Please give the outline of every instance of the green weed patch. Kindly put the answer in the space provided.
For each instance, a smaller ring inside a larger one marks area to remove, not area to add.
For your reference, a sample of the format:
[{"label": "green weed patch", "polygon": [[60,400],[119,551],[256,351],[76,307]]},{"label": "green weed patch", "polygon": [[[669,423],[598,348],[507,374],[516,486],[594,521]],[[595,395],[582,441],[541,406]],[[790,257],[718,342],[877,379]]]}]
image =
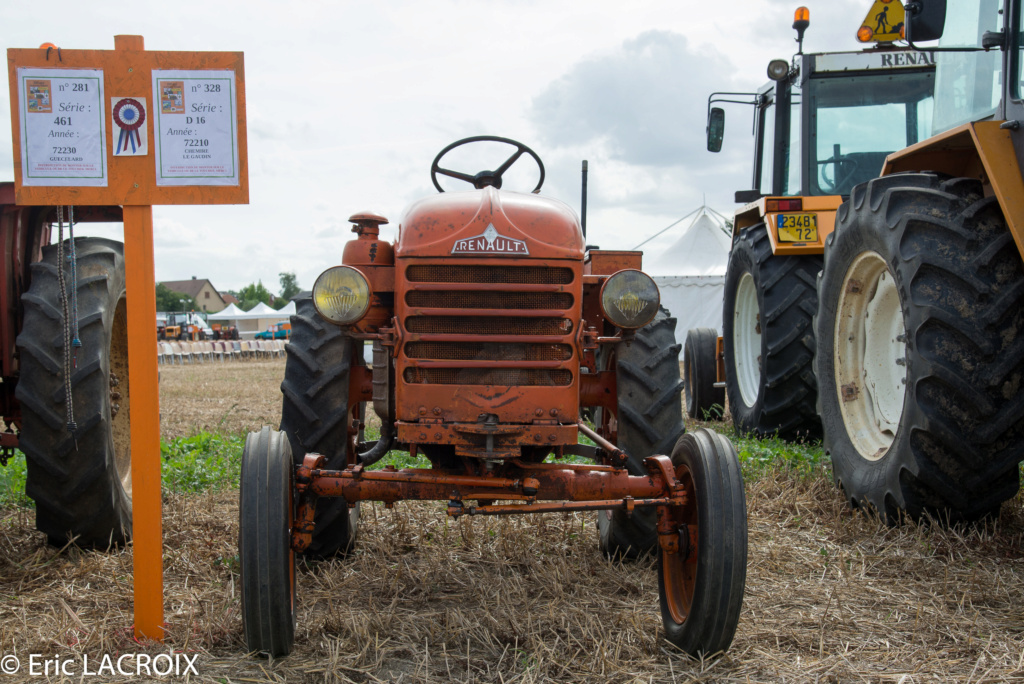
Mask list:
[{"label": "green weed patch", "polygon": [[222,435],[202,432],[195,435],[161,442],[162,468],[162,483],[165,491],[177,493],[192,493],[238,487],[240,477],[242,454],[245,439],[244,435]]}]

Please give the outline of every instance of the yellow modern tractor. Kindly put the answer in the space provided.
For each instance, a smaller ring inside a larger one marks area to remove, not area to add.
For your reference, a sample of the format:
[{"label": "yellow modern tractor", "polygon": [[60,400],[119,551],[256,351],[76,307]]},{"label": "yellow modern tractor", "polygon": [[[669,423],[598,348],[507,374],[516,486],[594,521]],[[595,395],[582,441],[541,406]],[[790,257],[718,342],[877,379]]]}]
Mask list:
[{"label": "yellow modern tractor", "polygon": [[1024,444],[1024,202],[1021,161],[1024,150],[1022,74],[1022,2],[924,0],[907,4],[907,40],[913,46],[941,38],[938,47],[926,48],[936,56],[934,110],[929,118],[933,136],[888,156],[880,177],[856,185],[838,212],[834,231],[825,242],[824,265],[817,288],[816,371],[825,446],[832,458],[834,477],[853,505],[874,509],[888,521],[926,516],[949,522],[977,519],[995,512],[1018,491]]},{"label": "yellow modern tractor", "polygon": [[[816,279],[821,267],[825,239],[832,232],[837,210],[856,185],[877,176],[888,154],[927,137],[931,133],[935,66],[932,53],[899,46],[902,8],[897,0],[882,2],[888,9],[885,13],[869,12],[857,38],[874,44],[863,51],[803,54],[801,41],[810,21],[807,8],[797,9],[794,24],[801,48],[791,61],[773,60],[768,67],[769,82],[754,93],[714,93],[709,97],[708,150],[720,151],[724,128],[724,109],[710,106],[723,101],[753,106],[755,142],[752,189],[736,192],[736,201],[744,204],[735,213],[732,244],[726,277],[722,338],[716,346],[717,332],[707,329],[691,331],[686,347],[686,394],[688,414],[698,419],[713,413],[714,404],[724,404],[723,387],[727,391],[729,407],[737,431],[763,436],[816,436],[820,433],[813,363],[815,338],[812,320],[817,308]],[[879,24],[887,16],[889,30]]]}]

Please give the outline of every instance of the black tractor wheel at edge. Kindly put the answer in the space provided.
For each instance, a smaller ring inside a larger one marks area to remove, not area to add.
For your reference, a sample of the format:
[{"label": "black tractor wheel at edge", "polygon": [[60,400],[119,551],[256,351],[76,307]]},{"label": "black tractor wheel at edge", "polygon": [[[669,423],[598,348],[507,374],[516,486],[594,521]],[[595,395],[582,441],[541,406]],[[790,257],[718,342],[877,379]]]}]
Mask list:
[{"label": "black tractor wheel at edge", "polygon": [[818,342],[816,361],[825,448],[832,460],[834,477],[852,505],[873,509],[892,525],[904,515],[917,518],[927,515],[944,522],[970,521],[994,512],[1020,488],[1019,464],[1024,457],[1024,394],[1018,389],[1024,374],[1024,266],[995,196],[985,196],[978,180],[917,173],[891,175],[857,186],[838,212],[836,230],[825,245],[825,266],[819,283]]},{"label": "black tractor wheel at edge", "polygon": [[[20,355],[20,375],[15,393],[23,411],[19,449],[25,454],[27,466],[26,494],[35,501],[37,527],[53,545],[62,546],[72,539],[78,546],[104,548],[129,540],[132,526],[127,328],[123,244],[100,238],[76,238],[79,336],[82,346],[73,350],[76,358],[70,377],[76,433],[73,437],[67,430],[65,379],[63,367],[64,343],[56,244],[44,247],[41,261],[31,265],[31,285],[21,299],[25,310],[22,330],[16,341]],[[70,270],[65,266],[70,298]]]},{"label": "black tractor wheel at edge", "polygon": [[[307,451],[325,456],[325,468],[343,470],[347,463],[349,413],[348,408],[349,380],[353,343],[338,327],[323,320],[316,311],[311,296],[296,297],[296,314],[291,317],[292,333],[286,351],[285,377],[282,383],[283,402],[280,429],[287,434],[295,463],[300,465]],[[320,498],[316,504],[313,540],[305,555],[320,558],[347,553],[356,541],[359,511],[358,504],[350,509],[344,498]]]},{"label": "black tractor wheel at edge", "polygon": [[778,256],[773,254],[765,225],[761,223],[741,229],[730,252],[724,291],[723,335],[727,391],[731,416],[738,432],[763,437],[777,435],[783,438],[817,438],[820,434],[820,423],[816,411],[816,384],[813,372],[814,336],[812,321],[817,309],[816,277],[821,268],[821,258],[817,256]]},{"label": "black tractor wheel at edge", "polygon": [[[612,354],[604,355],[602,367],[607,368],[613,357],[617,375],[618,397],[618,411],[615,417],[618,430],[617,446],[631,456],[626,468],[632,475],[643,475],[648,472],[642,461],[650,455],[668,454],[685,430],[682,414],[681,394],[683,387],[679,371],[679,354],[681,347],[675,340],[674,333],[676,322],[662,306],[651,323],[637,331],[633,343],[619,343]],[[610,558],[636,558],[651,552],[657,544],[655,513],[653,509],[637,509],[629,516],[623,511],[598,511],[598,528],[601,551]]]},{"label": "black tractor wheel at edge", "polygon": [[252,432],[247,436],[242,458],[239,506],[239,546],[242,617],[246,643],[249,652],[264,653],[274,657],[287,655],[293,646],[295,631],[295,554],[291,547],[291,537],[294,515],[294,468],[288,440],[284,433],[265,427],[259,432]]},{"label": "black tractor wheel at edge", "polygon": [[687,415],[696,420],[721,420],[724,414],[725,400],[725,387],[714,387],[717,380],[717,330],[710,328],[696,328],[688,331],[684,348],[684,392]]},{"label": "black tractor wheel at edge", "polygon": [[671,455],[677,478],[687,488],[687,506],[665,510],[679,528],[679,550],[670,554],[658,545],[659,596],[666,639],[691,656],[699,658],[724,652],[731,644],[737,628],[744,595],[747,560],[747,523],[744,485],[736,452],[729,440],[710,430],[701,428],[680,438]]}]

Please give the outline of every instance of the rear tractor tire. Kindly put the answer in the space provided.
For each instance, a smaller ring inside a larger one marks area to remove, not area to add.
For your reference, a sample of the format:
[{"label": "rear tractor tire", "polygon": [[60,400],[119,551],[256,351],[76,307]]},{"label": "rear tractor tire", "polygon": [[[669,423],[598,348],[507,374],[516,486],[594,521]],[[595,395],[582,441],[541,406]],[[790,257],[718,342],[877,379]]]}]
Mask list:
[{"label": "rear tractor tire", "polygon": [[245,639],[249,652],[265,653],[275,657],[287,655],[293,646],[295,630],[295,555],[291,545],[294,510],[294,470],[289,443],[285,434],[265,427],[259,432],[252,432],[247,436],[242,459],[239,508],[240,514],[239,553],[241,570],[242,612]]},{"label": "rear tractor tire", "polygon": [[666,639],[691,656],[699,658],[723,652],[729,648],[736,632],[744,594],[747,559],[747,522],[744,486],[737,454],[730,441],[711,430],[702,428],[681,438],[671,453],[677,479],[687,488],[687,505],[680,508],[666,508],[665,513],[679,529],[679,547],[677,552],[669,553],[659,546],[658,555],[659,596]]},{"label": "rear tractor tire", "polygon": [[[67,429],[65,379],[63,368],[64,344],[56,244],[44,247],[42,260],[31,265],[31,286],[21,299],[25,310],[22,330],[17,339],[21,367],[16,392],[23,418],[19,449],[25,453],[27,466],[26,494],[36,502],[36,528],[45,534],[52,545],[63,546],[70,540],[82,547],[105,548],[123,543],[131,537],[132,523],[127,318],[123,244],[100,238],[76,238],[79,338],[83,346],[73,349],[76,359],[70,379],[76,429],[74,436]],[[70,272],[65,266],[70,298]]]},{"label": "rear tractor tire", "polygon": [[696,420],[720,420],[724,417],[725,395],[725,387],[715,387],[717,380],[717,330],[710,328],[696,328],[688,331],[684,351],[684,391],[687,415]]},{"label": "rear tractor tire", "polygon": [[[681,394],[683,387],[679,372],[679,354],[681,347],[675,340],[675,321],[662,306],[652,322],[638,330],[632,344],[620,343],[603,360],[602,367],[607,368],[613,363],[617,373],[618,405],[616,416],[618,431],[617,446],[631,456],[626,466],[631,475],[643,475],[648,472],[642,461],[648,456],[668,453],[685,430],[682,414]],[[618,510],[597,511],[600,550],[609,558],[636,558],[650,553],[658,544],[654,509],[638,509],[630,515]]]},{"label": "rear tractor tire", "polygon": [[735,239],[730,253],[724,291],[723,337],[729,407],[737,432],[763,437],[775,435],[787,439],[817,437],[820,433],[820,423],[816,411],[816,384],[813,372],[814,336],[812,320],[817,308],[816,276],[821,269],[821,256],[779,256],[773,255],[766,225],[761,223],[742,229]]},{"label": "rear tractor tire", "polygon": [[819,285],[817,371],[825,447],[832,460],[834,477],[852,505],[872,509],[893,525],[905,514],[916,519],[926,515],[943,522],[973,521],[994,512],[1019,490],[1019,464],[1024,457],[1024,394],[1017,389],[1024,374],[1024,271],[1020,256],[995,197],[985,196],[979,181],[916,173],[886,176],[856,187],[838,212],[836,232],[826,242],[825,265]]},{"label": "rear tractor tire", "polygon": [[[306,452],[325,455],[324,468],[342,470],[347,466],[349,412],[348,405],[350,367],[352,362],[352,340],[341,333],[339,328],[323,320],[316,311],[310,296],[296,298],[296,314],[291,317],[292,334],[288,345],[284,379],[281,386],[283,397],[281,431],[287,434],[295,464],[301,464]],[[344,498],[321,498],[316,503],[313,539],[305,554],[316,559],[346,554],[353,548],[357,535],[359,511],[358,504],[350,508]]]}]

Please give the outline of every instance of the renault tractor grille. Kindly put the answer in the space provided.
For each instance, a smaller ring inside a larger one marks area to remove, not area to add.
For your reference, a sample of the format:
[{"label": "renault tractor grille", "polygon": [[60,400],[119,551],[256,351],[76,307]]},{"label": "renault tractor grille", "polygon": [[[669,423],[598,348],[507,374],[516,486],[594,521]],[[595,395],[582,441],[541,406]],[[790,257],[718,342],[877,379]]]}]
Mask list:
[{"label": "renault tractor grille", "polygon": [[578,363],[575,357],[576,328],[581,316],[575,269],[565,266],[446,263],[428,264],[416,263],[403,270],[407,284],[399,312],[408,337],[403,347],[402,379],[411,384],[533,386],[571,386]]},{"label": "renault tractor grille", "polygon": [[441,368],[425,368],[412,367],[404,369],[404,381],[411,383],[450,385],[495,385],[518,386],[566,386],[572,384],[572,373],[568,370],[509,369],[499,368],[488,369],[478,368],[457,369]]},{"label": "renault tractor grille", "polygon": [[573,282],[573,271],[569,268],[554,268],[534,266],[505,266],[499,267],[479,265],[413,265],[406,270],[406,277],[411,282],[420,282],[514,284],[553,284],[566,285]]},{"label": "renault tractor grille", "polygon": [[499,361],[519,360],[530,361],[566,361],[572,358],[572,346],[564,344],[543,344],[468,342],[464,343],[444,342],[411,342],[405,346],[405,356],[415,359],[438,359],[442,360]]},{"label": "renault tractor grille", "polygon": [[573,328],[571,319],[547,318],[497,318],[478,316],[457,317],[453,316],[417,316],[407,319],[406,325],[408,332],[448,335],[536,335],[559,336],[571,333]]},{"label": "renault tractor grille", "polygon": [[413,290],[406,295],[406,300],[410,307],[417,308],[476,309],[534,309],[563,310],[572,307],[573,297],[571,293],[549,292],[429,291],[417,291]]}]

